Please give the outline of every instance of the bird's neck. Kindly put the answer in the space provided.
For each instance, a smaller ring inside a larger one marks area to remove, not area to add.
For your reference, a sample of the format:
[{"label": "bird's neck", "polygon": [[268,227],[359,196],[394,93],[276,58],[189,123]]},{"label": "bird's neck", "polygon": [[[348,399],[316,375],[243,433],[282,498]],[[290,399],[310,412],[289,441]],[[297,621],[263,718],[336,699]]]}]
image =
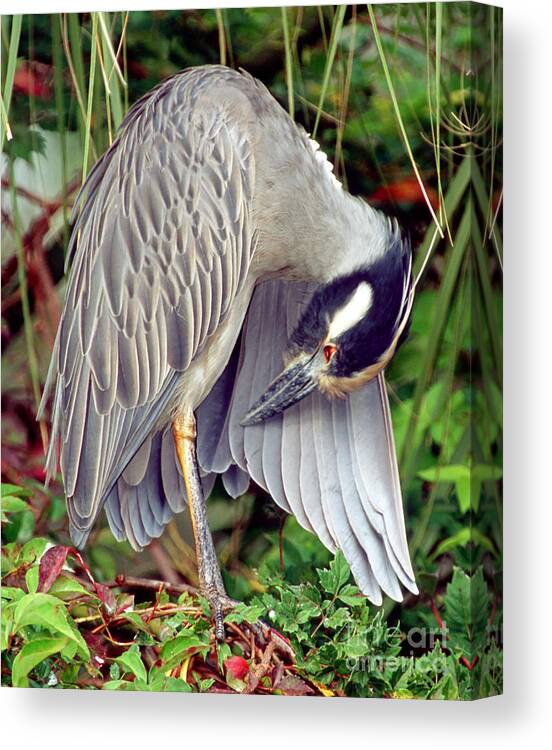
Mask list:
[{"label": "bird's neck", "polygon": [[385,252],[391,230],[390,222],[383,214],[346,192],[336,180],[321,152],[308,147],[296,150],[294,160],[273,154],[269,162],[259,165],[256,182],[255,216],[259,237],[256,265],[259,278],[276,275],[294,280],[324,282],[370,264]]}]

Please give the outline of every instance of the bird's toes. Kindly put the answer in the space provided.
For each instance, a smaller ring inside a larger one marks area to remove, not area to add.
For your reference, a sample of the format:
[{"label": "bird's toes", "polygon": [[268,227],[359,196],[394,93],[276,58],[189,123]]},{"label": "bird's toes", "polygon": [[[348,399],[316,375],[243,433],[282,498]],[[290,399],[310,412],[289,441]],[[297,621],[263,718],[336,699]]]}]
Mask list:
[{"label": "bird's toes", "polygon": [[[242,622],[240,628],[244,631],[249,631],[254,637],[258,644],[264,648],[268,645],[286,661],[295,662],[295,653],[289,640],[264,620],[259,618],[254,622]],[[214,592],[206,592],[206,597],[210,605],[214,623],[216,641],[223,642],[226,638],[224,620],[226,615],[240,603],[230,597],[225,593],[216,591]]]},{"label": "bird's toes", "polygon": [[270,644],[274,651],[287,661],[295,662],[295,653],[288,639],[263,620],[259,618],[258,620],[252,623],[243,623],[242,628],[244,626],[252,632],[258,642],[264,647]]},{"label": "bird's toes", "polygon": [[225,641],[224,619],[226,614],[234,609],[238,602],[228,596],[225,592],[211,591],[205,593],[210,606],[215,628],[215,634],[217,641]]}]

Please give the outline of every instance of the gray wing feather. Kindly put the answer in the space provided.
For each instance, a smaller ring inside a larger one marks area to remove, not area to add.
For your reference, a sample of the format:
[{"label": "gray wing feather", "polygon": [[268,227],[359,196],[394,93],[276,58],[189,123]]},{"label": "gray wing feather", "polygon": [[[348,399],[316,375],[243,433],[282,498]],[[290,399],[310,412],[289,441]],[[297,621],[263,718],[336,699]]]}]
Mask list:
[{"label": "gray wing feather", "polygon": [[[273,430],[265,422],[263,426],[262,454],[261,459],[263,467],[263,473],[268,491],[281,507],[289,513],[292,512],[286,493],[283,480],[283,459],[282,430]],[[270,379],[273,373],[281,370],[283,362],[282,354],[285,350],[287,345],[287,329],[283,326],[275,326],[271,320],[273,344],[272,350],[267,360],[270,369],[263,375]],[[270,288],[271,294],[266,301],[269,308],[276,309],[282,305],[286,305],[287,301],[282,285],[271,284],[266,286]],[[261,394],[266,381],[261,383]]]},{"label": "gray wing feather", "polygon": [[[124,529],[124,523],[121,514],[120,502],[117,485],[114,486],[106,498],[104,506],[105,511],[111,531],[118,542],[123,541],[126,537]],[[70,535],[74,538],[73,531]]]},{"label": "gray wing feather", "polygon": [[235,465],[231,465],[224,473],[222,478],[224,487],[225,489],[231,497],[236,498],[244,494],[248,490],[250,482],[250,475]]},{"label": "gray wing feather", "polygon": [[[166,513],[148,496],[159,484],[159,463],[163,463],[163,440],[155,451],[156,461],[147,461],[145,444],[170,406],[180,376],[224,317],[248,271],[254,240],[250,208],[254,169],[249,144],[238,131],[224,104],[212,96],[198,99],[213,77],[224,84],[224,93],[235,106],[244,101],[245,78],[224,68],[203,68],[185,72],[158,86],[130,110],[113,145],[93,168],[77,200],[74,215],[75,223],[68,254],[73,260],[63,312],[41,408],[53,393],[53,434],[48,459],[49,474],[55,471],[58,453],[75,537],[84,540],[103,503],[109,501],[106,509],[117,534],[124,532],[134,544],[141,547],[149,536],[157,536]],[[170,484],[167,504],[171,508],[181,507],[182,489],[166,458],[160,484]],[[114,492],[115,483],[128,466],[128,473]],[[145,451],[131,467],[133,455]]]},{"label": "gray wing feather", "polygon": [[175,513],[183,510],[185,506],[186,496],[184,483],[179,471],[174,442],[171,430],[167,429],[148,437],[129,462],[108,495],[104,506],[110,527],[115,537],[119,540],[127,538],[133,547],[140,549],[162,534],[165,526]]},{"label": "gray wing feather", "polygon": [[240,342],[238,341],[226,367],[207,397],[196,411],[197,423],[197,435],[196,444],[199,463],[203,466],[209,466],[211,471],[222,474],[233,464],[233,459],[229,444],[228,421],[231,403],[234,396],[234,389],[240,354]]},{"label": "gray wing feather", "polygon": [[231,369],[226,372],[198,411],[198,458],[205,471],[220,472],[235,492],[239,487],[232,472],[246,472],[272,495],[280,507],[294,514],[302,526],[315,533],[330,550],[342,550],[362,591],[377,605],[382,601],[382,590],[396,600],[402,599],[400,583],[413,592],[417,591],[409,558],[387,395],[382,375],[343,401],[330,401],[316,391],[282,414],[259,425],[244,428],[239,424],[249,406],[281,369],[284,343],[279,332],[290,333],[312,289],[306,284],[267,281],[255,290],[242,334],[238,358],[236,349]]},{"label": "gray wing feather", "polygon": [[350,490],[351,479],[346,476],[340,476],[336,443],[332,421],[332,404],[320,403],[324,396],[316,392],[311,400],[312,419],[315,428],[313,433],[321,495],[325,500],[325,512],[328,513],[336,544],[343,552],[350,565],[353,574],[360,588],[367,593],[375,604],[381,604],[381,594],[379,588],[375,583],[372,567],[358,538],[365,529],[366,524],[364,515]]},{"label": "gray wing feather", "polygon": [[[358,469],[371,504],[381,516],[383,527],[380,532],[388,547],[400,564],[405,575],[412,581],[414,577],[408,550],[400,485],[388,399],[383,375],[380,375],[365,388],[351,395],[350,422],[353,428],[351,446],[355,452]],[[372,429],[369,433],[366,429],[366,419],[369,416]],[[370,440],[372,434],[380,435],[380,440]]]}]

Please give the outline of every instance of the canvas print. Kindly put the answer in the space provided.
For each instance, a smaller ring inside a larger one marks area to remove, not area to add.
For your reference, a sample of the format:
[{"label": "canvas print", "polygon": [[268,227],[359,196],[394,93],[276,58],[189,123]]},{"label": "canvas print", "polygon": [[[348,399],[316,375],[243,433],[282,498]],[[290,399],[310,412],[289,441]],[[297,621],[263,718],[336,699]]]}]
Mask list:
[{"label": "canvas print", "polygon": [[500,9],[469,2],[432,3],[125,11],[7,16],[2,17],[2,685],[12,687],[470,700],[502,692],[502,351],[502,18]]}]

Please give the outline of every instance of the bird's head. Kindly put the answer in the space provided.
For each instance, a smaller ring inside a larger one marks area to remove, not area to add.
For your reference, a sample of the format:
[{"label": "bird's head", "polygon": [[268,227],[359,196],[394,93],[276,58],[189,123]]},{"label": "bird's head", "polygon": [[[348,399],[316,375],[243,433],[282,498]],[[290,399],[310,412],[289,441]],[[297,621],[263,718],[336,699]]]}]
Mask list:
[{"label": "bird's head", "polygon": [[284,411],[316,388],[330,396],[344,397],[378,375],[385,368],[406,335],[413,298],[410,243],[396,232],[387,251],[376,260],[345,275],[338,276],[316,290],[299,320],[291,337],[285,359],[285,368],[248,412],[242,424],[246,425],[257,424]]}]

